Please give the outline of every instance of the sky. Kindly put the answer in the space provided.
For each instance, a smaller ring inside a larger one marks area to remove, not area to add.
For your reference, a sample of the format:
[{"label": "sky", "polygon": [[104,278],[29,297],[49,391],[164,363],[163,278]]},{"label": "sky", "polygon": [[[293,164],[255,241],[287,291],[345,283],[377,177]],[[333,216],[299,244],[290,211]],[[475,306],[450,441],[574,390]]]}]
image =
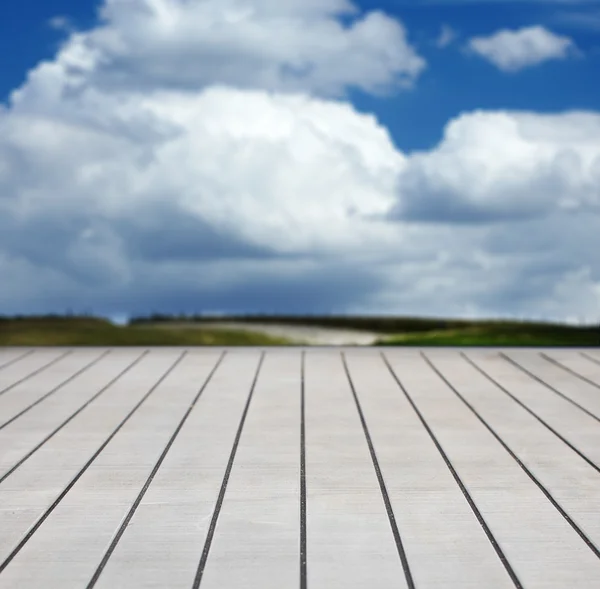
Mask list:
[{"label": "sky", "polygon": [[599,323],[600,317],[600,2],[569,0],[22,0],[2,6],[0,29],[0,313],[90,312],[111,317],[161,313],[382,314],[455,317],[508,317]]}]

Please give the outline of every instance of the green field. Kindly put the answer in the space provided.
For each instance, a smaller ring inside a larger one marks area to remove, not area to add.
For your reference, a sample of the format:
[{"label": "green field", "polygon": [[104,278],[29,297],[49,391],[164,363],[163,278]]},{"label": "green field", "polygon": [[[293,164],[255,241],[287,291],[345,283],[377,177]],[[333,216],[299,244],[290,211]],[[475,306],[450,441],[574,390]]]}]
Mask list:
[{"label": "green field", "polygon": [[514,325],[508,324],[485,324],[480,326],[476,325],[456,329],[434,330],[426,332],[400,334],[378,340],[375,345],[414,346],[556,346],[560,347],[577,346],[600,346],[600,327],[586,328],[558,326],[529,326],[525,324]]},{"label": "green field", "polygon": [[148,316],[140,317],[135,317],[130,320],[130,325],[138,325],[181,322],[194,323],[200,325],[205,322],[224,321],[241,322],[245,323],[280,324],[304,326],[315,326],[340,329],[365,330],[366,331],[387,334],[430,331],[434,329],[442,329],[466,327],[473,325],[473,321],[440,319],[430,319],[403,317],[372,316],[368,317],[353,316],[317,315],[263,315],[259,314],[247,315],[229,315],[225,317],[216,316],[180,315],[153,314]]},{"label": "green field", "polygon": [[291,342],[284,339],[253,333],[238,331],[202,329],[171,329],[136,326],[118,326],[105,319],[89,317],[50,317],[0,318],[0,346],[171,346],[232,346],[236,345],[247,346],[285,345]]},{"label": "green field", "polygon": [[[118,326],[100,317],[44,316],[0,317],[0,346],[179,346],[236,346],[295,345],[296,341],[247,331],[205,327],[202,322],[215,321],[215,317],[176,316],[158,315],[133,319],[128,325]],[[600,346],[600,326],[573,326],[540,322],[490,321],[477,321],[389,317],[313,316],[268,316],[255,315],[219,317],[219,321],[300,325],[359,330],[380,333],[381,337],[374,345],[422,346]]]},{"label": "green field", "polygon": [[136,325],[167,323],[177,321],[201,325],[205,321],[226,320],[248,323],[281,324],[315,326],[344,329],[363,330],[382,334],[375,345],[418,346],[600,346],[600,325],[576,326],[544,322],[497,320],[486,320],[478,321],[454,319],[371,316],[367,317],[347,316],[296,316],[240,315],[224,317],[156,315],[134,318],[129,323]]}]

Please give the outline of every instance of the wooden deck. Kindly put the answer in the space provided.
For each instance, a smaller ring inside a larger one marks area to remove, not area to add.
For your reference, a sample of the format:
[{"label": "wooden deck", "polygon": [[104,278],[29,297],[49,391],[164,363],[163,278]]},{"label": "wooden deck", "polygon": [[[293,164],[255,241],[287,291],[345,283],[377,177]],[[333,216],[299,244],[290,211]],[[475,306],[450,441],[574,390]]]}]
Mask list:
[{"label": "wooden deck", "polygon": [[600,589],[600,350],[348,348],[113,348],[5,348],[0,350],[0,589],[156,588],[165,589],[384,589],[398,588],[489,589]]}]

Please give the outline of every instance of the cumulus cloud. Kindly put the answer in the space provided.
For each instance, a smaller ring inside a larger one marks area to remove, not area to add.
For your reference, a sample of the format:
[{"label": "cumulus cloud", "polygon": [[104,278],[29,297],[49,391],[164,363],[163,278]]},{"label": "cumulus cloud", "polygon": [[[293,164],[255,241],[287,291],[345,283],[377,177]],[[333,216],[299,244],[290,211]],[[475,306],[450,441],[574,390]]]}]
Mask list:
[{"label": "cumulus cloud", "polygon": [[533,26],[515,30],[501,30],[487,37],[473,37],[468,44],[469,50],[490,62],[500,69],[506,72],[514,72],[537,65],[549,60],[564,59],[576,52],[576,48],[573,42],[569,37],[557,35],[541,26]]},{"label": "cumulus cloud", "polygon": [[523,112],[487,112],[481,111],[462,115],[447,124],[441,143],[433,151],[413,154],[399,177],[398,186],[399,200],[390,215],[421,221],[467,223],[498,222],[511,219],[517,220],[545,216],[558,210],[600,212],[600,117],[599,113],[573,112],[554,115],[545,115]]},{"label": "cumulus cloud", "polygon": [[[370,32],[345,48],[345,59],[358,65],[352,77],[313,57],[318,76],[298,74],[298,90],[262,74],[288,58],[276,56],[269,40],[252,65],[256,81],[242,71],[243,53],[232,40],[230,57],[242,73],[215,68],[228,44],[196,40],[182,23],[214,15],[222,30],[250,18],[256,31],[276,18],[308,27],[302,51],[308,52],[311,27],[339,27],[342,37],[373,16],[352,13],[350,4],[336,0],[266,0],[242,3],[205,1],[111,0],[104,4],[102,25],[91,31],[72,34],[55,59],[37,66],[0,112],[0,308],[4,313],[88,308],[107,313],[164,311],[379,312],[474,316],[539,312],[558,318],[570,315],[574,306],[586,317],[600,313],[600,266],[594,249],[600,229],[598,210],[600,179],[600,114],[583,112],[541,116],[530,113],[492,112],[465,113],[448,123],[442,142],[429,152],[401,153],[376,117],[358,112],[349,102],[329,96],[327,90],[349,88],[358,81],[369,89],[373,72],[360,76],[378,42]],[[401,26],[382,14],[370,21],[397,32]],[[336,19],[345,11],[354,21],[344,27]],[[153,43],[160,47],[161,61],[152,60]],[[387,68],[388,80],[405,74]]]},{"label": "cumulus cloud", "polygon": [[[101,24],[92,31],[70,37],[55,61],[33,72],[31,83],[51,84],[54,76],[60,74],[76,77],[83,69],[95,87],[133,89],[163,87],[185,90],[199,90],[216,82],[241,88],[277,91],[306,91],[320,95],[341,96],[347,88],[358,88],[367,92],[384,93],[412,85],[426,66],[425,61],[409,43],[405,29],[400,22],[378,11],[361,14],[348,0],[193,0],[106,0],[100,9]],[[339,18],[343,16],[351,22],[344,24]]]},{"label": "cumulus cloud", "polygon": [[[13,163],[4,176],[7,195],[13,182],[22,183],[18,198],[5,199],[6,214],[19,215],[25,208],[37,213],[46,206],[71,212],[78,209],[84,196],[90,219],[130,219],[139,234],[167,230],[165,220],[180,228],[183,216],[194,216],[217,231],[205,245],[217,243],[217,232],[257,245],[273,247],[280,253],[316,247],[344,248],[353,244],[348,232],[350,218],[385,211],[392,202],[395,178],[405,159],[395,150],[386,130],[379,126],[371,115],[359,115],[346,103],[329,102],[300,95],[270,95],[264,92],[214,87],[197,94],[158,92],[151,96],[129,94],[125,97],[82,94],[75,99],[61,101],[62,117],[50,118],[15,106],[10,115],[2,120],[4,161]],[[200,225],[190,226],[190,234],[202,235],[207,231]],[[39,174],[24,178],[33,167]],[[102,113],[102,120],[94,120],[94,113]],[[174,247],[171,252],[187,249]],[[175,239],[186,239],[181,233]]]}]

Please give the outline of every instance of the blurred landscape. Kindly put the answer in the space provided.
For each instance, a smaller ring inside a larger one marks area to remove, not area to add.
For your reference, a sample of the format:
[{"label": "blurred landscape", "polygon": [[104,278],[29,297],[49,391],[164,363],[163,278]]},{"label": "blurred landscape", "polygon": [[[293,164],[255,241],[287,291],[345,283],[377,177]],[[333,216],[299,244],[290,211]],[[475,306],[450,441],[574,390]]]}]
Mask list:
[{"label": "blurred landscape", "polygon": [[475,346],[600,346],[600,325],[577,326],[556,323],[498,320],[472,320],[395,317],[244,315],[213,317],[209,316],[153,314],[131,318],[125,325],[116,324],[108,319],[89,315],[0,316],[0,345],[7,346],[238,346],[304,345]]}]

